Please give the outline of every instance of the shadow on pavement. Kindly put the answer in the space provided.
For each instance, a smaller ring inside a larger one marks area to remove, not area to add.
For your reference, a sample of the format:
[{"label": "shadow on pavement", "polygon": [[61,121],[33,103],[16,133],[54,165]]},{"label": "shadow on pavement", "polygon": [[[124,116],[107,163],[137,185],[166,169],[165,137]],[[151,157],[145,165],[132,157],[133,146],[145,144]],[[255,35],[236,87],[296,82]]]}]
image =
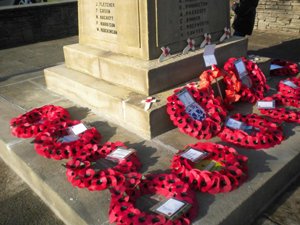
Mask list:
[{"label": "shadow on pavement", "polygon": [[293,61],[295,62],[299,62],[300,60],[300,38],[292,40],[286,41],[285,41],[277,45],[272,46],[270,47],[264,48],[257,50],[252,50],[248,51],[248,54],[252,54],[256,55],[263,56],[275,59],[275,58]]}]

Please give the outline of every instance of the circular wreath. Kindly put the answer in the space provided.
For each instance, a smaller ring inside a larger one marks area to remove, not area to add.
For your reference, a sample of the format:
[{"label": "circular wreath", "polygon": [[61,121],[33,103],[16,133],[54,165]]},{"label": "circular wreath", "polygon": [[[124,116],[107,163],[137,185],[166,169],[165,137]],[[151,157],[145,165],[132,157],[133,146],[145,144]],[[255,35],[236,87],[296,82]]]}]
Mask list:
[{"label": "circular wreath", "polygon": [[[135,188],[127,189],[124,192],[117,189],[111,189],[111,202],[109,212],[109,219],[111,223],[115,223],[118,225],[126,225],[130,224],[139,225],[147,225],[151,224],[160,225],[186,225],[191,224],[191,220],[197,215],[198,207],[196,200],[195,192],[192,191],[187,184],[183,182],[173,174],[161,174],[157,175],[147,175],[137,184]],[[174,220],[168,220],[162,215],[151,213],[143,212],[136,208],[135,204],[138,198],[144,195],[148,195],[149,194],[157,194],[165,197],[166,198],[172,198],[189,203],[192,206],[189,211],[184,214],[180,217]]]},{"label": "circular wreath", "polygon": [[62,122],[54,129],[50,129],[44,132],[40,133],[35,137],[34,144],[35,149],[38,154],[46,158],[51,158],[57,160],[66,159],[75,156],[80,155],[83,150],[85,145],[90,144],[97,144],[101,140],[101,136],[99,132],[98,132],[96,128],[92,127],[83,132],[78,135],[78,139],[70,142],[64,142],[59,140],[68,134],[68,128],[75,125],[80,123],[80,121],[75,121],[70,120],[68,121]]},{"label": "circular wreath", "polygon": [[21,138],[31,138],[36,136],[37,134],[46,130],[51,126],[55,126],[63,121],[69,120],[70,116],[67,110],[59,106],[50,105],[46,105],[39,108],[35,108],[28,112],[24,114],[22,114],[15,118],[11,118],[10,124],[12,131],[11,131],[14,136]]},{"label": "circular wreath", "polygon": [[102,190],[112,187],[123,185],[125,178],[123,174],[132,172],[136,172],[141,166],[141,164],[135,152],[123,160],[119,160],[115,166],[111,168],[99,170],[95,168],[94,164],[100,159],[104,159],[113,151],[119,147],[128,148],[121,142],[106,142],[101,148],[96,145],[92,145],[84,152],[89,152],[89,154],[83,154],[79,157],[71,159],[66,165],[67,170],[66,173],[68,181],[74,186],[81,188],[86,188],[91,191]]},{"label": "circular wreath", "polygon": [[295,78],[289,78],[285,80],[293,83],[298,87],[294,88],[286,84],[285,84],[283,80],[279,82],[278,89],[278,90],[281,94],[285,96],[294,98],[299,99],[300,99],[300,79],[293,77]]},{"label": "circular wreath", "polygon": [[222,107],[220,101],[214,97],[213,92],[211,88],[206,88],[198,89],[193,86],[186,86],[186,88],[194,99],[205,111],[206,117],[203,121],[199,121],[194,119],[187,113],[186,113],[184,104],[180,101],[176,95],[181,89],[176,89],[173,94],[167,98],[167,112],[170,116],[170,118],[175,126],[177,126],[181,132],[182,132],[198,139],[209,139],[214,136],[221,131],[222,122],[225,118],[227,114],[226,110]]},{"label": "circular wreath", "polygon": [[181,150],[173,157],[171,165],[172,172],[174,173],[184,181],[188,183],[191,187],[202,192],[207,192],[211,194],[214,194],[222,192],[228,192],[233,190],[240,186],[247,178],[247,174],[248,170],[247,163],[248,159],[246,156],[240,155],[237,152],[234,148],[213,143],[199,143],[188,145],[189,147],[203,151],[208,153],[208,156],[204,159],[210,161],[212,160],[220,164],[220,170],[210,171],[206,170],[202,170],[195,167],[196,163],[192,161],[180,156],[186,150]]},{"label": "circular wreath", "polygon": [[270,75],[273,76],[278,76],[291,75],[289,76],[297,75],[299,72],[298,64],[290,61],[285,60],[275,59],[276,60],[272,60],[271,64],[274,64],[282,67],[283,68],[273,69],[275,70],[270,70]]},{"label": "circular wreath", "polygon": [[271,97],[267,97],[262,100],[265,101],[270,101],[274,100],[276,103],[276,108],[273,109],[266,109],[260,108],[259,110],[263,115],[267,115],[267,116],[280,121],[300,123],[300,111],[294,110],[288,110],[285,108],[277,108],[279,106],[294,106],[299,107],[299,100],[297,100],[282,96],[283,95],[278,95],[274,95]]},{"label": "circular wreath", "polygon": [[224,77],[224,81],[227,87],[226,94],[226,99],[227,103],[232,103],[240,100],[246,102],[255,103],[259,99],[263,99],[265,91],[269,90],[269,86],[266,83],[266,79],[263,73],[255,63],[242,57],[241,59],[244,63],[248,73],[248,76],[251,80],[252,86],[248,87],[244,84],[242,82],[236,69],[234,64],[237,58],[230,58],[224,65],[224,70],[226,71],[226,75]]},{"label": "circular wreath", "polygon": [[282,129],[279,125],[264,118],[256,114],[242,115],[238,113],[230,117],[236,120],[240,121],[244,123],[248,126],[251,126],[255,129],[249,134],[242,130],[236,129],[232,129],[225,126],[223,130],[217,135],[224,141],[235,144],[242,147],[255,149],[268,148],[273,147],[273,146],[282,142],[284,138]]}]

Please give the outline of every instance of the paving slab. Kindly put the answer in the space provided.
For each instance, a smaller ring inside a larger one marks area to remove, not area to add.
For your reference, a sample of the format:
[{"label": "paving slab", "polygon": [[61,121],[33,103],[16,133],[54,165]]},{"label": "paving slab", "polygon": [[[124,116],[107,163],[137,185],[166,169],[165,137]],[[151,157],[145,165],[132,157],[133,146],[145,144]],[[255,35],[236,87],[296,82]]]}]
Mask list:
[{"label": "paving slab", "polygon": [[9,49],[0,50],[0,66],[1,70],[0,77],[0,81],[12,76],[35,71],[41,70],[50,66],[53,66],[60,62],[64,62],[63,50],[63,46],[77,42],[78,42],[78,36],[73,36],[67,38],[54,40],[45,42],[41,42],[37,43]]},{"label": "paving slab", "polygon": [[48,225],[63,225],[63,222],[57,217],[53,213],[37,195],[33,192],[29,186],[25,184],[23,180],[15,173],[0,159],[0,181],[1,179],[0,186],[1,191],[0,194],[0,210],[1,214],[0,219],[0,224],[7,225],[41,225],[39,224]]}]

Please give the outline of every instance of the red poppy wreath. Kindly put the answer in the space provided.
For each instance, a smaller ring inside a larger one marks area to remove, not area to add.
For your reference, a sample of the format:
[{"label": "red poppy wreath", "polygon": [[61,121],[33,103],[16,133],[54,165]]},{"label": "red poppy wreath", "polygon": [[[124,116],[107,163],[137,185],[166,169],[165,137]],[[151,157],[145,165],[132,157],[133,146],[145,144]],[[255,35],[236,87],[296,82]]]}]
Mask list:
[{"label": "red poppy wreath", "polygon": [[287,97],[295,98],[296,99],[300,99],[300,79],[295,77],[293,78],[289,78],[285,80],[281,80],[279,83],[278,87],[278,91],[283,95]]},{"label": "red poppy wreath", "polygon": [[234,115],[230,118],[240,123],[241,127],[240,129],[232,128],[226,125],[222,131],[218,135],[222,140],[231,143],[235,144],[242,147],[256,149],[268,148],[272,147],[277,144],[280,144],[284,139],[282,128],[277,124],[266,119],[256,114],[241,115],[239,113]]},{"label": "red poppy wreath", "polygon": [[[189,185],[183,182],[173,174],[166,174],[152,175],[150,174],[141,179],[135,188],[130,188],[125,191],[121,191],[117,189],[111,189],[111,202],[109,212],[109,219],[111,223],[115,223],[118,225],[148,225],[152,224],[159,225],[187,225],[191,224],[191,220],[197,215],[198,207],[196,200],[195,192],[189,189]],[[151,213],[141,211],[135,206],[137,199],[144,195],[151,195],[156,194],[165,198],[171,201],[190,204],[191,208],[187,211],[181,213],[184,213],[179,217],[174,218],[173,220],[161,214]]]},{"label": "red poppy wreath", "polygon": [[260,107],[258,103],[258,108],[262,114],[279,121],[292,122],[300,123],[300,111],[294,110],[289,110],[283,107],[278,108],[280,107],[278,106],[290,106],[299,107],[299,100],[297,100],[277,94],[270,97],[263,98],[261,102],[263,103],[270,104],[268,103],[274,104],[274,109],[272,106],[271,108],[267,107],[268,108]]},{"label": "red poppy wreath", "polygon": [[195,144],[186,146],[185,150],[180,150],[173,158],[171,165],[172,172],[174,173],[193,188],[202,192],[207,192],[211,194],[214,194],[222,192],[228,192],[233,190],[240,186],[247,178],[247,173],[248,169],[247,165],[248,157],[238,154],[236,150],[230,147],[212,143],[199,143],[201,142]]},{"label": "red poppy wreath", "polygon": [[59,106],[50,105],[46,105],[39,108],[35,108],[30,111],[15,118],[11,119],[10,124],[12,130],[12,134],[17,137],[22,138],[30,138],[35,137],[39,133],[44,131],[50,128],[50,127],[55,128],[56,125],[63,121],[69,120],[70,116],[67,110]]},{"label": "red poppy wreath", "polygon": [[200,84],[200,88],[206,88],[210,86],[215,79],[219,77],[223,77],[223,82],[224,82],[226,86],[225,92],[224,105],[229,109],[233,108],[229,105],[240,100],[241,96],[240,92],[241,92],[242,83],[240,79],[233,73],[228,73],[215,66],[212,66],[212,69],[206,70],[199,76],[200,81],[199,86]]},{"label": "red poppy wreath", "polygon": [[[227,114],[226,110],[222,107],[220,101],[214,97],[211,87],[199,89],[193,86],[187,86],[183,88],[175,90],[173,95],[169,96],[167,99],[167,112],[174,125],[178,127],[180,131],[198,139],[209,139],[211,138],[221,131],[222,122],[225,118]],[[186,94],[188,92],[187,99],[192,104],[188,105],[181,100],[180,99],[179,94],[184,90]],[[196,107],[196,111],[201,107],[200,114],[204,114],[205,116],[199,119],[193,114]]]},{"label": "red poppy wreath", "polygon": [[[97,145],[91,146],[87,151],[91,153],[83,156],[71,159],[66,165],[67,170],[66,173],[68,181],[72,183],[72,185],[81,188],[86,188],[91,191],[97,191],[121,185],[123,185],[125,178],[123,174],[135,172],[142,166],[135,152],[131,151],[121,142],[107,142],[101,147],[97,147]],[[116,165],[112,168],[100,169],[96,169],[95,166],[96,162],[99,160],[114,156],[121,157],[125,156],[125,153],[129,155],[125,158],[121,159],[119,158],[115,158]],[[123,152],[118,153],[116,152],[120,150]]]},{"label": "red poppy wreath", "polygon": [[292,63],[294,62],[284,60],[276,59],[271,62],[271,64],[272,64],[280,66],[281,67],[276,69],[270,70],[270,75],[273,76],[283,76],[287,75],[291,76],[296,75],[299,73],[299,69],[297,63]]},{"label": "red poppy wreath", "polygon": [[[224,81],[228,87],[232,86],[226,93],[229,103],[240,100],[246,102],[255,103],[259,99],[263,98],[265,91],[269,90],[269,86],[266,83],[266,79],[263,73],[255,63],[242,57],[241,59],[231,58],[224,64],[224,70],[228,73],[225,77]],[[245,74],[243,75],[240,74],[237,69],[237,62],[240,62],[245,68]]]},{"label": "red poppy wreath", "polygon": [[51,158],[57,160],[66,159],[72,157],[76,157],[77,155],[81,155],[81,153],[84,149],[84,146],[88,144],[97,144],[101,140],[101,136],[97,129],[93,127],[89,128],[83,132],[77,135],[69,135],[69,127],[80,124],[82,123],[79,121],[74,121],[70,120],[68,121],[62,122],[54,129],[48,130],[39,134],[35,137],[34,144],[35,149],[38,154],[46,158]]}]

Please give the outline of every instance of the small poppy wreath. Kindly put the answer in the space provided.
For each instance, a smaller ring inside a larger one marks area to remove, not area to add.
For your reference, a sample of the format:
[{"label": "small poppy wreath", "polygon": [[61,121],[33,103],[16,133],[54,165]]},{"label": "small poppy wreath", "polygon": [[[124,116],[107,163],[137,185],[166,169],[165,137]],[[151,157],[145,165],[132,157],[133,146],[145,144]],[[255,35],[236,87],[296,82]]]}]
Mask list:
[{"label": "small poppy wreath", "polygon": [[[81,188],[86,188],[91,191],[97,191],[106,189],[112,186],[113,187],[123,185],[125,178],[123,174],[131,172],[136,172],[141,166],[141,164],[135,153],[132,154],[125,159],[118,161],[116,166],[106,169],[99,170],[95,169],[93,164],[97,161],[105,158],[113,151],[119,147],[128,148],[121,142],[107,142],[101,147],[97,147],[97,145],[91,146],[89,150],[90,154],[83,156],[75,158],[75,157],[68,161],[66,165],[67,170],[66,173],[68,181],[74,186]],[[133,177],[128,180],[130,181],[135,177],[131,176]]]},{"label": "small poppy wreath", "polygon": [[[283,95],[287,97],[291,97],[296,99],[300,99],[300,79],[295,77],[291,78],[289,78],[284,81],[282,80],[279,82],[278,87],[278,91]],[[292,87],[286,84],[285,82],[286,81],[293,83],[295,86],[296,84],[295,88]]]},{"label": "small poppy wreath", "polygon": [[229,192],[237,188],[246,180],[248,176],[247,157],[239,154],[235,149],[230,147],[218,144],[212,143],[201,143],[199,142],[195,144],[188,145],[188,147],[208,153],[208,154],[205,160],[212,160],[219,163],[221,165],[221,169],[217,171],[202,170],[195,168],[196,163],[192,161],[181,156],[181,154],[186,150],[181,150],[173,157],[171,165],[172,172],[174,173],[184,181],[188,183],[192,188],[198,190],[202,192],[207,192],[211,194],[214,194],[222,192]]},{"label": "small poppy wreath", "polygon": [[45,130],[58,124],[62,121],[70,120],[70,115],[67,110],[59,106],[50,105],[46,105],[39,108],[35,108],[26,113],[19,116],[11,119],[10,124],[12,131],[12,135],[21,138],[30,138],[35,137],[39,133]]},{"label": "small poppy wreath", "polygon": [[200,139],[210,139],[222,130],[222,123],[225,118],[227,114],[226,110],[222,107],[220,101],[214,97],[213,92],[211,88],[207,88],[197,89],[196,87],[187,85],[185,88],[189,91],[190,95],[194,98],[195,102],[199,104],[205,111],[207,117],[202,121],[196,120],[191,117],[188,113],[186,113],[184,104],[180,101],[176,95],[181,89],[176,89],[173,94],[167,98],[167,112],[174,125],[178,127],[180,131],[195,138]]},{"label": "small poppy wreath", "polygon": [[216,78],[218,78],[222,76],[224,77],[224,73],[217,67],[214,65],[213,64],[212,69],[210,69],[203,71],[199,77],[200,81],[199,86],[202,88],[208,88]]},{"label": "small poppy wreath", "polygon": [[[121,191],[116,188],[111,190],[111,202],[109,212],[109,219],[111,223],[115,223],[118,225],[148,225],[152,224],[159,225],[187,225],[191,224],[191,220],[197,215],[198,207],[196,200],[195,192],[192,191],[187,184],[183,182],[173,174],[165,174],[153,175],[149,174],[142,178],[135,188],[128,189],[124,191]],[[138,198],[144,195],[148,195],[149,194],[157,194],[163,196],[168,199],[173,198],[191,204],[192,207],[180,217],[172,221],[165,218],[163,215],[152,213],[143,212],[136,208],[135,204]]]},{"label": "small poppy wreath", "polygon": [[206,88],[210,86],[213,81],[214,80],[219,77],[223,77],[223,81],[226,85],[225,93],[224,104],[227,108],[231,108],[229,105],[234,102],[237,102],[241,97],[239,93],[241,89],[242,84],[241,82],[234,73],[230,73],[230,74],[225,71],[223,71],[219,68],[215,66],[212,66],[212,69],[206,70],[199,76],[200,82],[199,84],[200,88]]},{"label": "small poppy wreath", "polygon": [[238,113],[230,117],[236,120],[240,121],[244,123],[248,126],[253,126],[256,130],[249,134],[242,130],[236,129],[232,129],[226,126],[224,128],[218,135],[223,141],[235,144],[242,147],[256,149],[268,148],[272,147],[277,144],[280,144],[284,139],[282,128],[277,124],[266,119],[256,114],[242,115]]},{"label": "small poppy wreath", "polygon": [[270,75],[273,76],[282,76],[287,75],[291,76],[296,75],[299,73],[299,69],[297,63],[294,63],[290,61],[278,59],[273,59],[275,60],[272,60],[271,64],[276,64],[274,65],[282,66],[282,68],[275,69],[270,71]]},{"label": "small poppy wreath", "polygon": [[299,106],[299,100],[289,101],[291,100],[287,97],[284,97],[283,99],[282,95],[273,95],[275,96],[265,98],[261,101],[270,101],[274,100],[276,103],[276,108],[270,109],[266,109],[262,108],[259,109],[262,114],[267,116],[273,119],[275,119],[279,121],[292,122],[300,123],[300,111],[294,110],[288,110],[285,108],[277,108],[277,107],[281,105],[286,106],[295,106],[297,101],[297,105]]},{"label": "small poppy wreath", "polygon": [[227,99],[228,103],[232,103],[239,100],[247,102],[254,103],[258,100],[263,98],[265,91],[269,90],[269,86],[266,83],[266,79],[263,73],[255,63],[242,57],[241,59],[244,63],[248,73],[248,77],[251,79],[252,85],[250,88],[243,84],[236,69],[234,64],[237,59],[235,58],[230,58],[224,65],[224,69],[227,73],[224,80],[226,85],[229,89],[226,91]]},{"label": "small poppy wreath", "polygon": [[83,150],[85,145],[90,144],[97,144],[101,139],[101,135],[96,128],[92,127],[83,132],[78,135],[78,139],[70,142],[63,142],[59,140],[68,134],[68,128],[82,122],[74,120],[70,120],[68,121],[62,122],[54,129],[48,130],[37,135],[34,140],[34,146],[37,153],[42,156],[46,158],[51,158],[57,160],[66,159],[75,156],[80,155]]}]

